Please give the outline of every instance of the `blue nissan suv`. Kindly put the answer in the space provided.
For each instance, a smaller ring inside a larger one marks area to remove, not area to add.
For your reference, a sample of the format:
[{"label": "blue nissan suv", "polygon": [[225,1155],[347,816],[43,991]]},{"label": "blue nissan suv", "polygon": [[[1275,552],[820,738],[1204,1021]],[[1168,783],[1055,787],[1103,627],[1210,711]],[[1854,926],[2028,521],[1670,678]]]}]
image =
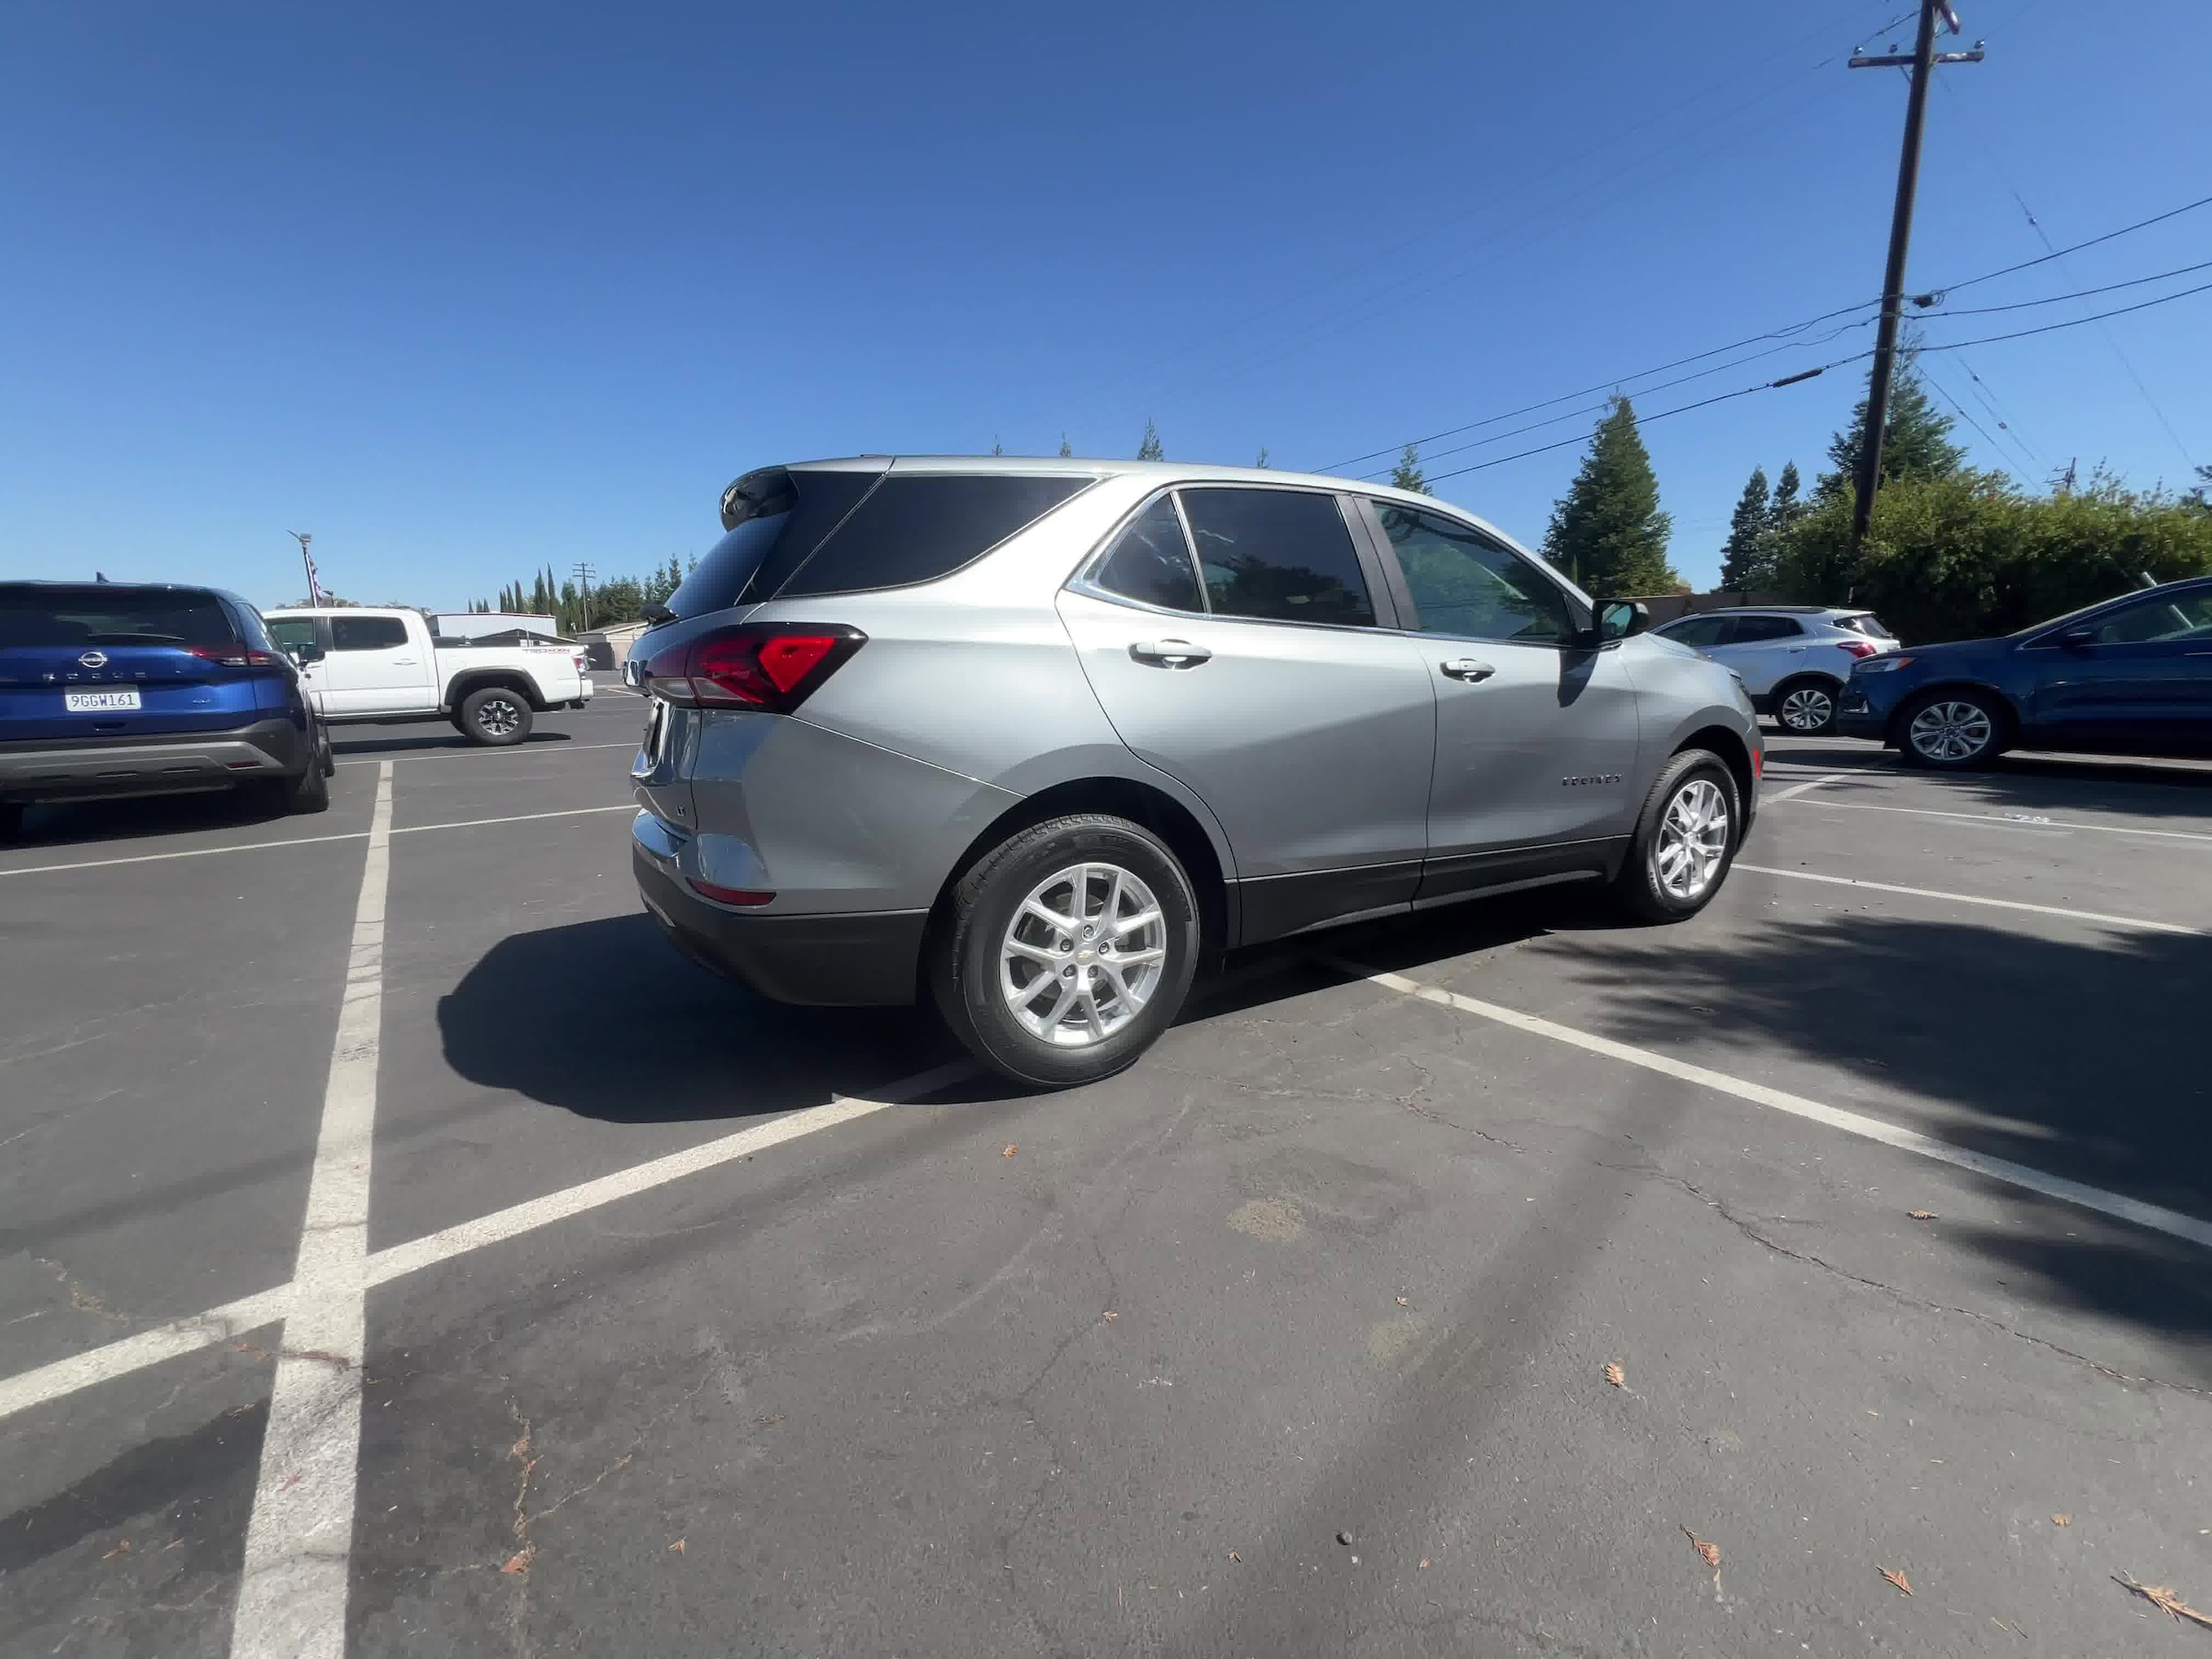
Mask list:
[{"label": "blue nissan suv", "polygon": [[0,837],[16,833],[27,805],[91,798],[236,789],[273,811],[316,812],[327,807],[333,761],[326,728],[303,693],[294,659],[272,640],[258,612],[235,595],[204,587],[113,583],[0,582]]},{"label": "blue nissan suv", "polygon": [[1941,769],[1977,767],[2010,748],[2178,757],[2212,755],[2212,576],[2160,585],[2095,604],[2006,637],[1916,647],[1857,661],[1840,700],[1836,725],[1841,733],[1884,741],[1910,764]]}]

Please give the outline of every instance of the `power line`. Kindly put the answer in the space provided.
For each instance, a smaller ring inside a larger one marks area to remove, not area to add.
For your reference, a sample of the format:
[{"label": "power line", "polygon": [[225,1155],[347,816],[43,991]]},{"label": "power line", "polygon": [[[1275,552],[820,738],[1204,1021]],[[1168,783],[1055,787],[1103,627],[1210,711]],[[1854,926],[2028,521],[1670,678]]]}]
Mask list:
[{"label": "power line", "polygon": [[2107,319],[2135,312],[2212,290],[2212,282],[2134,304],[2039,327],[1955,342],[1924,345],[1918,348],[1920,352],[1955,350],[1965,347],[2033,336],[2101,321]]},{"label": "power line", "polygon": [[2208,196],[2152,217],[2041,256],[1931,291],[1941,295],[1991,280],[2050,262],[2212,204],[2212,196]]},{"label": "power line", "polygon": [[1968,377],[1971,391],[2000,425],[2017,441],[2034,465],[2040,466],[2047,465],[2038,448],[2030,442],[1998,404],[1994,392],[1979,373],[1961,355],[1955,359]]},{"label": "power line", "polygon": [[[2009,459],[2003,446],[1929,370],[1924,367],[1918,371],[1930,388],[1989,446],[1990,449],[2001,459]],[[2025,453],[2015,438],[2014,449],[2024,457]],[[2000,428],[2007,431],[2001,420]]]},{"label": "power line", "polygon": [[2008,311],[2062,303],[2167,280],[2175,277],[2212,268],[2212,259],[2152,275],[2055,296],[2001,305],[1929,311],[1931,319]]}]

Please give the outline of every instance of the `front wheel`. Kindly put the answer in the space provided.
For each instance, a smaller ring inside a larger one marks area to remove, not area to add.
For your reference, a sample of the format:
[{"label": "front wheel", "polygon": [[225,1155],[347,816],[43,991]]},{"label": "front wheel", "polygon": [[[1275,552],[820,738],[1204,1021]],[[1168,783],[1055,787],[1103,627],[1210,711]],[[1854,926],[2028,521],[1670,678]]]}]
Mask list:
[{"label": "front wheel", "polygon": [[1018,833],[978,862],[951,891],[949,913],[933,938],[926,969],[936,1002],[953,1033],[982,1062],[1019,1083],[1064,1088],[1108,1077],[1133,1063],[1172,1023],[1194,978],[1201,945],[1199,910],[1191,880],[1172,851],[1143,826],[1114,816],[1086,814],[1056,818]]},{"label": "front wheel", "polygon": [[529,703],[518,693],[506,687],[489,687],[471,693],[460,704],[458,720],[462,732],[473,742],[492,746],[508,746],[524,741],[531,731],[533,716]]},{"label": "front wheel", "polygon": [[1903,715],[1901,749],[1902,757],[1909,764],[1944,770],[1966,770],[1991,762],[2004,748],[2005,716],[1987,693],[1953,690],[1934,693],[1912,704]]},{"label": "front wheel", "polygon": [[1709,904],[1724,881],[1742,833],[1740,791],[1734,774],[1718,756],[1703,749],[1686,749],[1672,757],[1648,792],[1625,862],[1614,887],[1617,900],[1632,918],[1651,924],[1686,920]]}]

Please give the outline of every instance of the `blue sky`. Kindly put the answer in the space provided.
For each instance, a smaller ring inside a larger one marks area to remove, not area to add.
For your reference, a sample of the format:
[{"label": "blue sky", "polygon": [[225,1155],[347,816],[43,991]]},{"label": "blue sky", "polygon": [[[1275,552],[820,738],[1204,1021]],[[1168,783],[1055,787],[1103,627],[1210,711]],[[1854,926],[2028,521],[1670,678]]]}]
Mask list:
[{"label": "blue sky", "polygon": [[[1172,457],[1317,468],[1844,307],[1878,293],[1905,88],[1896,72],[1845,70],[1840,57],[1906,7],[1816,0],[1753,8],[1604,0],[1577,5],[964,7],[73,5],[26,0],[0,20],[0,575],[213,580],[273,603],[302,589],[292,530],[311,531],[326,584],[352,597],[453,607],[545,564],[630,573],[710,544],[721,485],[760,462],[859,451],[969,451],[1133,453],[1149,415]],[[2022,203],[2061,247],[2212,192],[2212,124],[2203,113],[2212,12],[2201,0],[2149,0],[2090,19],[2057,0],[1959,0],[1988,62],[1946,72],[1933,104],[1911,281],[1932,288],[2043,253]],[[2032,477],[2071,457],[2176,484],[2212,457],[2212,294],[2129,317],[1928,360],[1995,443],[1962,427],[1976,461]],[[1795,457],[1809,477],[1863,385],[1857,367],[1649,426],[1678,569],[1704,586],[1747,469]],[[2006,304],[2212,260],[2212,208],[1960,296],[1955,304]],[[1453,479],[1438,491],[1535,543],[1579,453],[1574,446]],[[1819,341],[1638,402],[1644,413],[1859,350],[1870,328]],[[1933,341],[2027,327],[2206,280],[2202,273],[2092,301],[1932,324]],[[1430,465],[1433,472],[1585,431],[1584,417]]]}]

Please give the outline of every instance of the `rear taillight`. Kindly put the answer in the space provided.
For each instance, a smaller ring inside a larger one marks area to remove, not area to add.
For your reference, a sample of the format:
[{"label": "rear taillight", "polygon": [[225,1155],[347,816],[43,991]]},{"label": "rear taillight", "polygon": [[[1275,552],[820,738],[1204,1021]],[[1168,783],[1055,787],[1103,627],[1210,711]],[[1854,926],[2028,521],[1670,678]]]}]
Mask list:
[{"label": "rear taillight", "polygon": [[758,907],[772,902],[776,895],[773,892],[728,888],[695,878],[687,878],[688,885],[698,893],[718,902],[741,907]]},{"label": "rear taillight", "polygon": [[787,712],[794,709],[866,641],[861,631],[843,625],[749,624],[709,633],[657,652],[644,664],[643,674],[647,691],[669,702],[697,706]]},{"label": "rear taillight", "polygon": [[1838,641],[1839,648],[1855,659],[1866,657],[1877,654],[1878,648],[1873,644],[1860,641]]},{"label": "rear taillight", "polygon": [[588,658],[585,653],[575,653],[572,659],[574,667],[580,676],[585,673],[588,668]]},{"label": "rear taillight", "polygon": [[214,664],[239,668],[263,668],[277,666],[280,660],[276,655],[235,645],[201,645],[188,648],[189,653]]}]

